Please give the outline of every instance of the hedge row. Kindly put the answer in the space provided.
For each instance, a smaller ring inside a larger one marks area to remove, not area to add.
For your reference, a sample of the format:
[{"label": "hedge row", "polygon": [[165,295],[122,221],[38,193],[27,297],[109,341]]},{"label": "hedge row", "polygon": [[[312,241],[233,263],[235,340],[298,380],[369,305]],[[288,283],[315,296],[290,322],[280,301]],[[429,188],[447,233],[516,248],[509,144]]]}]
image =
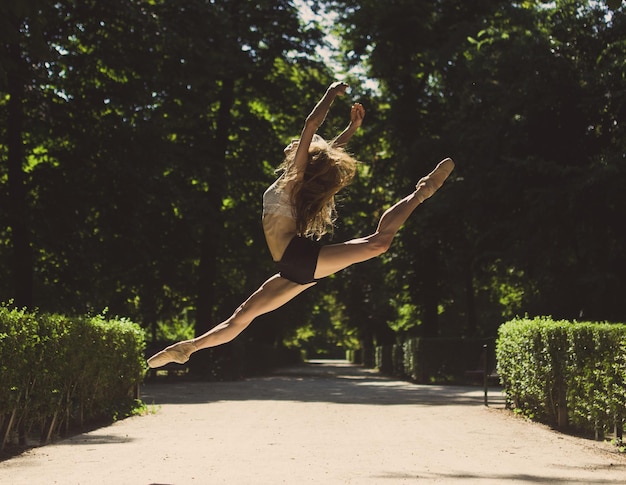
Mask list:
[{"label": "hedge row", "polygon": [[[494,341],[487,339],[446,338],[411,338],[400,344],[379,346],[374,349],[373,366],[383,373],[404,379],[408,379],[420,383],[461,383],[467,380],[466,371],[477,370],[482,367],[481,356],[484,350],[483,345]],[[363,351],[350,351],[347,356],[349,360],[369,366],[369,360]],[[495,359],[490,358],[490,363]]]},{"label": "hedge row", "polygon": [[126,320],[108,320],[101,316],[72,318],[58,315],[32,313],[0,307],[0,440],[0,448],[17,438],[22,445],[32,432],[39,432],[42,441],[49,441],[52,437],[69,429],[99,419],[112,419],[122,410],[130,410],[135,403],[133,392],[145,373],[145,362],[143,356],[144,336],[139,326]]},{"label": "hedge row", "polygon": [[518,412],[537,420],[562,427],[569,425],[586,432],[595,432],[597,437],[603,437],[606,431],[615,430],[621,433],[626,417],[626,325],[584,322],[554,321],[548,318],[515,319],[500,326],[496,349],[498,369],[508,402]]}]

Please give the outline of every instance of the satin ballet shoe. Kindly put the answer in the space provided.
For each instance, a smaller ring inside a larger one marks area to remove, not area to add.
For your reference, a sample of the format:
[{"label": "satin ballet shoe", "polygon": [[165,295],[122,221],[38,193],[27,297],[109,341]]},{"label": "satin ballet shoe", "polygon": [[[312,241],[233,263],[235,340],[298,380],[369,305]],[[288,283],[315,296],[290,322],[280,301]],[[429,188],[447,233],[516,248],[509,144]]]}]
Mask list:
[{"label": "satin ballet shoe", "polygon": [[147,360],[148,366],[151,368],[156,368],[161,367],[169,363],[174,362],[182,365],[188,361],[190,356],[196,349],[195,345],[191,342],[180,342],[168,347],[154,355]]},{"label": "satin ballet shoe", "polygon": [[428,175],[419,180],[416,186],[416,193],[421,200],[421,202],[432,196],[443,184],[453,170],[455,165],[451,158],[446,158],[439,163]]}]

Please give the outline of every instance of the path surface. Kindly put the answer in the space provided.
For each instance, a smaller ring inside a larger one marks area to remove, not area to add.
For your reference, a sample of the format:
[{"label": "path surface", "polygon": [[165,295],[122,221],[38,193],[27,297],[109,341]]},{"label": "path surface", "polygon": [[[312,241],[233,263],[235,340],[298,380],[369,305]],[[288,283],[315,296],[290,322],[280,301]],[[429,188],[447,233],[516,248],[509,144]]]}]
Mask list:
[{"label": "path surface", "polygon": [[566,436],[516,417],[504,410],[500,396],[496,392],[489,408],[484,407],[480,388],[420,386],[384,378],[375,373],[337,361],[311,364],[267,377],[229,383],[153,383],[141,389],[144,402],[155,403],[154,412],[36,449],[0,463],[0,484],[87,484],[128,485],[169,484],[314,484],[485,483],[626,484],[626,457],[616,453],[610,445]]}]

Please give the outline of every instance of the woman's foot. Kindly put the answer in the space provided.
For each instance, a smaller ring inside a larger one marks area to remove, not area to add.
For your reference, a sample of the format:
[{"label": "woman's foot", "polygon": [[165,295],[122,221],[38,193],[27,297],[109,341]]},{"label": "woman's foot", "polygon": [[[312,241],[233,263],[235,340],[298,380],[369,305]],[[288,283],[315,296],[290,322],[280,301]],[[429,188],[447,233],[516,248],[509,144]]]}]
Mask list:
[{"label": "woman's foot", "polygon": [[416,194],[422,202],[432,196],[443,184],[453,170],[455,165],[451,158],[446,158],[439,163],[431,173],[419,180],[416,186]]},{"label": "woman's foot", "polygon": [[147,361],[150,368],[154,368],[161,367],[169,363],[174,362],[179,364],[183,364],[187,362],[191,354],[197,350],[195,344],[190,341],[176,343],[170,346],[151,357]]}]

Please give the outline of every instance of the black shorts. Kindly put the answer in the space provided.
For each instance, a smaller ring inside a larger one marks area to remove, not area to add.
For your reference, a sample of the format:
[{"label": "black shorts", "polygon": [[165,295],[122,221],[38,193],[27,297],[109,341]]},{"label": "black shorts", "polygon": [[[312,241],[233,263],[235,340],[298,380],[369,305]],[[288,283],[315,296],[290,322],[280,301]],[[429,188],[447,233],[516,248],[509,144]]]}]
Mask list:
[{"label": "black shorts", "polygon": [[316,281],[314,277],[321,245],[314,241],[300,236],[294,236],[287,247],[281,259],[277,264],[281,277],[302,285],[308,284]]}]

